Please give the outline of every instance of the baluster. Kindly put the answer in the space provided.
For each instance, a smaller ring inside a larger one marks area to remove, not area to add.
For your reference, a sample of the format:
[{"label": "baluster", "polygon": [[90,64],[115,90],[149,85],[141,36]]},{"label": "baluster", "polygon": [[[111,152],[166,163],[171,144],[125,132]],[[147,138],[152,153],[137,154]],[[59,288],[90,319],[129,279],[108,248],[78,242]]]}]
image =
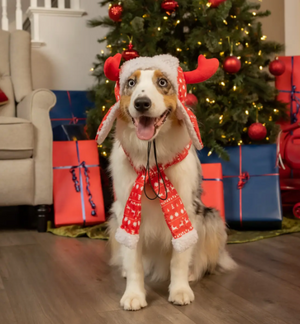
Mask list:
[{"label": "baluster", "polygon": [[45,0],[45,8],[51,8],[52,7],[51,2],[51,0]]},{"label": "baluster", "polygon": [[16,29],[21,30],[23,29],[23,15],[21,5],[21,0],[16,0]]},{"label": "baluster", "polygon": [[7,0],[2,0],[2,29],[8,31],[9,25],[7,14]]},{"label": "baluster", "polygon": [[36,8],[37,6],[37,0],[30,0],[30,7],[32,8]]},{"label": "baluster", "polygon": [[78,10],[80,9],[80,0],[71,0],[71,7],[70,5],[71,9]]},{"label": "baluster", "polygon": [[65,0],[58,0],[58,8],[61,9],[65,9]]}]

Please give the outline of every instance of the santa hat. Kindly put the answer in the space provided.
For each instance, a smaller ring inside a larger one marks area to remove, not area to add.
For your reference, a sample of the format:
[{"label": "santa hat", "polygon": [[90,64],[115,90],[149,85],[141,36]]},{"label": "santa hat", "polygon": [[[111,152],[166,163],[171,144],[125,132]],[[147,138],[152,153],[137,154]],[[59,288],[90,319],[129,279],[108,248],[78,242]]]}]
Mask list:
[{"label": "santa hat", "polygon": [[143,70],[148,69],[159,70],[165,74],[173,85],[176,91],[178,97],[177,108],[177,117],[185,123],[193,144],[197,149],[201,149],[203,146],[196,117],[189,108],[183,105],[187,94],[187,89],[186,84],[191,84],[203,82],[210,78],[217,70],[219,66],[219,62],[216,58],[210,59],[206,59],[202,54],[198,58],[198,66],[196,70],[188,72],[183,72],[180,66],[177,58],[170,55],[159,55],[152,57],[139,57],[126,62],[119,68],[122,57],[120,53],[107,59],[104,66],[104,72],[107,78],[112,81],[116,81],[115,90],[116,104],[111,107],[103,119],[99,127],[96,138],[98,145],[102,143],[108,135],[119,112],[120,102],[120,94],[123,90],[127,79],[137,70]]}]

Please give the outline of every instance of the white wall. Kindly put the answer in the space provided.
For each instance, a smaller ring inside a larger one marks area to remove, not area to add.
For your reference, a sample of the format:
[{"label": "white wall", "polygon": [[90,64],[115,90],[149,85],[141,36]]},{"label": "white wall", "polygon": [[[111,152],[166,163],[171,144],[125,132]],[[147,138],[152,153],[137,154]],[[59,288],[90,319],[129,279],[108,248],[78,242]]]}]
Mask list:
[{"label": "white wall", "polygon": [[285,32],[286,48],[285,55],[289,56],[296,55],[300,55],[300,42],[299,38],[300,28],[300,16],[299,18],[300,10],[300,1],[298,0],[285,0]]},{"label": "white wall", "polygon": [[33,82],[34,88],[48,88],[54,90],[85,90],[94,83],[94,78],[91,74],[90,69],[95,59],[96,54],[100,53],[100,49],[105,49],[105,44],[99,44],[96,40],[104,37],[107,31],[103,28],[89,28],[85,25],[89,19],[99,16],[103,16],[107,14],[107,7],[100,7],[97,0],[81,0],[82,9],[86,11],[87,15],[80,17],[69,17],[49,16],[45,15],[40,17],[40,38],[45,42],[45,46],[38,48],[33,48],[32,55]]}]

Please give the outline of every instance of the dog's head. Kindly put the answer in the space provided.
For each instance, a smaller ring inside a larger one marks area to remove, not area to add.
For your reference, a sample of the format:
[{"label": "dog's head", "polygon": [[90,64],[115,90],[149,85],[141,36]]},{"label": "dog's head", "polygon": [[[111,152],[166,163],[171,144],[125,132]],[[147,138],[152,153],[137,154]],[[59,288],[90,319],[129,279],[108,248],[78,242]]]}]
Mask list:
[{"label": "dog's head", "polygon": [[[155,138],[167,120],[171,124],[171,120],[176,121],[177,94],[175,88],[168,76],[158,69],[154,70],[148,70],[137,70],[129,76],[125,83],[120,100],[120,117],[129,122],[132,122],[136,130],[136,134],[139,139],[148,141]],[[170,115],[174,118],[168,119]]]},{"label": "dog's head", "polygon": [[190,72],[183,72],[179,65],[178,59],[170,55],[160,55],[152,57],[141,57],[125,62],[120,69],[121,53],[107,59],[104,68],[104,72],[108,79],[116,81],[115,93],[117,102],[109,111],[102,121],[97,134],[97,139],[98,143],[102,142],[108,134],[114,121],[117,117],[127,122],[130,127],[135,128],[137,136],[141,140],[149,141],[153,139],[161,132],[171,126],[173,122],[183,121],[186,126],[195,147],[201,150],[202,146],[200,134],[195,115],[183,104],[186,96],[186,84],[196,83],[204,81],[211,77],[217,70],[219,63],[217,59],[212,59],[208,60],[203,56],[199,56],[197,69]]}]

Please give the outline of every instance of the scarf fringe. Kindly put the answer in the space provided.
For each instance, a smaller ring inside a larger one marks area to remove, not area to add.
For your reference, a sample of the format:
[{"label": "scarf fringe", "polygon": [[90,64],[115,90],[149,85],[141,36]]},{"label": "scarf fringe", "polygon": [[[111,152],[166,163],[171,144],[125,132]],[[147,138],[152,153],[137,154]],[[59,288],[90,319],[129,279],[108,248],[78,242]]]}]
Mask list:
[{"label": "scarf fringe", "polygon": [[193,228],[194,229],[185,234],[179,238],[175,239],[173,237],[172,242],[173,248],[178,252],[182,252],[186,250],[196,243],[198,240],[198,235],[197,231]]},{"label": "scarf fringe", "polygon": [[127,232],[123,229],[122,228],[118,228],[115,235],[115,239],[116,239],[118,243],[122,244],[131,249],[137,248],[136,247],[139,240],[139,235],[137,234],[133,235]]}]

